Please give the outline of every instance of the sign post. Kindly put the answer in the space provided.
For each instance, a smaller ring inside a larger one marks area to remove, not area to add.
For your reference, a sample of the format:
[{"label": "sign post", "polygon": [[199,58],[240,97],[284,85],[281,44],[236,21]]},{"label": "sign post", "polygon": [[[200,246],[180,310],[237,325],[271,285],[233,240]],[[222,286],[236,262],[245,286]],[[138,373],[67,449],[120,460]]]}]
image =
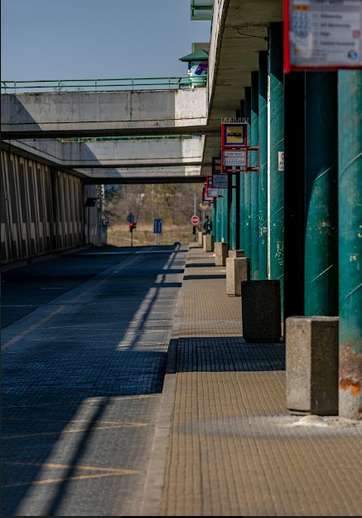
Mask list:
[{"label": "sign post", "polygon": [[160,235],[162,232],[162,219],[160,218],[155,218],[154,221],[153,233],[155,234],[155,244],[158,245],[160,244]]}]

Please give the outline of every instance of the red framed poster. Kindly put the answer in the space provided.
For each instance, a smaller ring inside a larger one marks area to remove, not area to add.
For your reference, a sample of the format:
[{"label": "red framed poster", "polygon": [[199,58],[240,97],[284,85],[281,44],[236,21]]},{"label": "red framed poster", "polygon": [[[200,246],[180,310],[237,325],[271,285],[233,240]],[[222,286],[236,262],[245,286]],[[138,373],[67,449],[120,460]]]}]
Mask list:
[{"label": "red framed poster", "polygon": [[362,69],[362,0],[284,0],[284,71],[287,73],[294,70],[327,70],[350,69]]}]

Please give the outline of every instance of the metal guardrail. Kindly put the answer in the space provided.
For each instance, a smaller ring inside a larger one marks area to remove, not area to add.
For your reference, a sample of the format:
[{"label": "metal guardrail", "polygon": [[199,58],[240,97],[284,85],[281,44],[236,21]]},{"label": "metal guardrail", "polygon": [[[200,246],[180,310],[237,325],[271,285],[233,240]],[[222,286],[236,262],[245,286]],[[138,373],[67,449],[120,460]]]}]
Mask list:
[{"label": "metal guardrail", "polygon": [[20,81],[1,81],[1,89],[2,93],[9,93],[32,92],[37,90],[58,92],[81,91],[101,91],[153,89],[160,89],[161,86],[170,89],[192,88],[192,83],[190,77],[159,77],[157,78],[130,78],[96,79],[76,79],[54,80]]}]

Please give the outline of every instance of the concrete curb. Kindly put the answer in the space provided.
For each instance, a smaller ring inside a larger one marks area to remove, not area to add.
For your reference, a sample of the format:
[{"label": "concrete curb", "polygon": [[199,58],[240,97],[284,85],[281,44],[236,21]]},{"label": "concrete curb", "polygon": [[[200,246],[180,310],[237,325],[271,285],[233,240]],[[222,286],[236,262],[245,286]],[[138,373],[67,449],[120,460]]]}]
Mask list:
[{"label": "concrete curb", "polygon": [[160,510],[163,492],[164,480],[167,464],[168,443],[174,407],[176,382],[177,350],[177,344],[179,337],[179,330],[182,319],[182,311],[185,292],[184,281],[185,271],[182,280],[182,286],[179,293],[175,311],[174,322],[171,334],[167,355],[166,369],[159,413],[157,419],[155,432],[146,479],[139,516],[160,516]]}]

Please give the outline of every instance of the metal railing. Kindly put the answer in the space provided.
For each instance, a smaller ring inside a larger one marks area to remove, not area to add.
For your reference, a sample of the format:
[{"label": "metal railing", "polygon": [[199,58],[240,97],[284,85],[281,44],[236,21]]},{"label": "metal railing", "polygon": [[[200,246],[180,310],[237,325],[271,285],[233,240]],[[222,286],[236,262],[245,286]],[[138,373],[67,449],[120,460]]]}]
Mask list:
[{"label": "metal railing", "polygon": [[[1,81],[1,89],[2,93],[15,93],[41,91],[61,92],[78,91],[107,91],[130,90],[153,89],[184,89],[193,87],[190,77],[159,77],[157,78],[130,78],[96,79],[76,79],[54,80],[20,81]],[[205,85],[201,84],[197,86],[206,86],[206,78]]]}]

